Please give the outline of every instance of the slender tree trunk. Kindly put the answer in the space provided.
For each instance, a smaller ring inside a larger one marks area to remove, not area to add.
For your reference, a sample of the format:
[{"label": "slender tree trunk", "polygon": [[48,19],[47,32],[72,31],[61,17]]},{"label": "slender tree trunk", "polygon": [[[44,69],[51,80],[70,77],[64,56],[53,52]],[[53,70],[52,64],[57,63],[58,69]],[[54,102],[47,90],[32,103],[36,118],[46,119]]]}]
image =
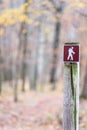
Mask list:
[{"label": "slender tree trunk", "polygon": [[25,87],[26,73],[27,65],[26,64],[26,60],[27,46],[28,42],[27,39],[27,24],[25,23],[23,23],[23,29],[25,29],[26,31],[24,34],[23,38],[24,36],[24,38],[22,42],[23,42],[23,55],[22,68],[22,91],[25,91]]},{"label": "slender tree trunk", "polygon": [[[0,70],[0,95],[2,92],[2,70]],[[1,69],[1,68],[0,67],[0,69]]]},{"label": "slender tree trunk", "polygon": [[19,73],[19,69],[20,65],[19,67],[20,60],[20,56],[22,44],[21,40],[23,39],[21,39],[22,35],[21,37],[22,26],[19,33],[19,35],[20,41],[18,46],[18,50],[16,60],[15,73],[14,71],[15,75],[15,79],[14,90],[14,101],[17,102],[18,100],[18,81]]},{"label": "slender tree trunk", "polygon": [[4,64],[4,57],[2,52],[4,51],[2,47],[3,41],[2,36],[0,36],[0,95],[2,92],[2,86],[4,73],[4,68],[3,70],[4,66],[3,68]]},{"label": "slender tree trunk", "polygon": [[14,92],[14,101],[17,102],[18,100],[18,81],[19,73],[18,75],[20,65],[19,64],[20,60],[20,56],[22,45],[23,47],[23,43],[22,40],[23,42],[22,38],[23,38],[21,33],[23,29],[23,24],[22,22],[19,34],[20,41],[19,42],[17,55],[16,60],[15,74],[15,79]]},{"label": "slender tree trunk", "polygon": [[38,27],[39,32],[38,35],[39,33],[38,37],[39,41],[40,46],[39,44],[38,55],[38,72],[40,87],[41,91],[43,91],[43,88],[45,80],[45,74],[46,76],[45,72],[46,68],[45,67],[46,60],[45,53],[46,48],[47,50],[46,45],[47,43],[45,39],[46,38],[44,29],[45,27],[45,23],[46,25],[45,21],[46,23],[45,18],[43,15],[40,20],[41,24],[39,28]]},{"label": "slender tree trunk", "polygon": [[53,89],[55,89],[56,85],[55,87],[56,75],[56,73],[58,60],[58,55],[57,50],[58,52],[59,42],[60,33],[61,23],[59,22],[57,22],[55,26],[55,34],[53,47],[53,51],[52,64],[51,74],[49,75],[51,75],[50,80],[50,82],[54,84],[52,88]]},{"label": "slender tree trunk", "polygon": [[[85,74],[83,87],[81,95],[81,97],[86,98],[87,98],[87,71]],[[87,62],[86,64],[86,70],[87,68]]]},{"label": "slender tree trunk", "polygon": [[37,63],[38,53],[38,49],[34,50],[33,50],[31,54],[31,60],[32,62],[30,64],[30,68],[29,72],[30,76],[30,89],[32,90],[36,90],[37,85],[36,87],[37,75]]},{"label": "slender tree trunk", "polygon": [[54,90],[56,88],[55,84],[56,80],[56,75],[58,60],[58,53],[59,43],[60,35],[61,23],[61,19],[60,21],[61,17],[59,16],[62,16],[62,12],[64,7],[64,2],[60,1],[58,2],[58,6],[54,0],[51,0],[52,3],[56,11],[55,16],[56,19],[58,20],[55,25],[55,33],[54,37],[53,50],[52,65],[52,67],[50,75],[51,77],[50,78],[50,82],[53,83],[52,89]]},{"label": "slender tree trunk", "polygon": [[[23,37],[23,42],[22,40],[23,44],[23,55],[22,68],[22,91],[24,92],[25,91],[25,87],[26,75],[27,64],[26,63],[26,57],[28,44],[28,27],[27,23],[24,22],[23,25],[22,31],[23,29],[25,31]],[[27,16],[28,15],[27,11],[29,7],[30,6],[26,6],[25,9],[25,15]],[[24,0],[26,1],[24,2],[29,4],[29,0]]]},{"label": "slender tree trunk", "polygon": [[[14,92],[14,101],[17,102],[18,100],[18,75],[19,65],[17,61],[16,66],[15,75],[15,79]],[[17,60],[19,60],[19,56],[17,56]]]},{"label": "slender tree trunk", "polygon": [[[30,83],[30,89],[35,91],[37,88],[37,82],[38,70],[39,66],[38,68],[39,65],[38,61],[39,57],[39,53],[40,45],[39,46],[41,38],[40,36],[41,30],[41,25],[35,28],[32,27],[32,30],[35,29],[34,33],[33,31],[33,36],[34,38],[32,43],[31,41],[33,48],[34,46],[34,50],[31,50],[31,60],[29,73]],[[41,18],[40,20],[42,20]]]},{"label": "slender tree trunk", "polygon": [[2,62],[0,68],[0,95],[2,92],[2,86],[4,79],[4,73],[3,66],[4,62]]},{"label": "slender tree trunk", "polygon": [[[25,68],[26,69],[26,66],[25,66],[25,58],[26,58],[26,48],[27,48],[26,43],[24,43],[24,40],[26,42],[26,39],[25,38],[27,38],[27,33],[25,32],[24,37],[22,37],[22,34],[21,33],[23,31],[23,29],[25,29],[26,24],[25,23],[22,23],[22,25],[21,25],[21,29],[20,29],[19,38],[20,38],[19,46],[18,46],[18,54],[17,54],[17,58],[16,58],[16,70],[15,70],[15,87],[14,87],[14,99],[16,101],[19,99],[17,98],[18,96],[17,96],[18,94],[17,93],[19,93],[17,92],[18,91],[18,72],[19,72],[19,67],[21,67],[19,66],[19,62],[20,62],[20,53],[21,53],[21,48],[22,48],[22,45],[24,47],[24,51],[23,51],[23,64],[22,64],[23,66],[22,66],[22,81],[23,81],[23,84],[22,84],[23,86],[22,86],[22,91],[24,91],[24,84],[25,84],[25,74],[26,74]],[[24,44],[24,46],[23,45]],[[23,38],[24,38],[24,39]]]}]

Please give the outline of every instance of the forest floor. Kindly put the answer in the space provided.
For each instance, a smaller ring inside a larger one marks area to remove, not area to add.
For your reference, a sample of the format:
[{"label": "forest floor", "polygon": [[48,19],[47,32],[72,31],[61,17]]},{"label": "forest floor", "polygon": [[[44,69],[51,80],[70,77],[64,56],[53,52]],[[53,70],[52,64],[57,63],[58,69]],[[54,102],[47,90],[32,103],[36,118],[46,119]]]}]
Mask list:
[{"label": "forest floor", "polygon": [[[57,89],[59,90],[48,92],[31,92],[19,93],[19,100],[17,103],[13,102],[13,97],[11,93],[2,93],[2,95],[0,97],[0,130],[62,130],[62,124],[63,106],[63,93],[62,89]],[[80,100],[80,130],[87,130],[87,100],[82,100],[84,99]]]}]

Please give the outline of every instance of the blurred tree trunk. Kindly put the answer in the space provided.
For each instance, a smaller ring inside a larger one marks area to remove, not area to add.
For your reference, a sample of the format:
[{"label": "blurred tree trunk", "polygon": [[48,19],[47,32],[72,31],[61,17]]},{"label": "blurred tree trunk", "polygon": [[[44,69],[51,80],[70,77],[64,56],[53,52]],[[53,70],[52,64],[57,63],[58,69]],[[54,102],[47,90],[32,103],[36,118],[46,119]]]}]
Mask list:
[{"label": "blurred tree trunk", "polygon": [[[3,56],[5,56],[4,51],[3,42],[5,41],[2,39],[5,39],[5,34],[4,36],[0,36],[0,95],[2,92],[2,85],[4,81],[4,73],[5,61],[5,57]],[[0,26],[0,29],[4,28],[2,27],[4,26]]]},{"label": "blurred tree trunk", "polygon": [[23,35],[23,42],[22,40],[23,44],[23,52],[21,53],[23,53],[22,66],[22,91],[25,91],[25,85],[26,75],[26,71],[27,67],[26,60],[27,46],[28,43],[27,38],[27,32],[28,34],[27,27],[28,25],[25,23],[23,23],[23,27],[22,32],[24,30],[25,31]]},{"label": "blurred tree trunk", "polygon": [[45,55],[46,45],[47,44],[45,38],[45,27],[46,21],[45,20],[45,16],[42,16],[40,19],[40,23],[41,23],[39,27],[39,37],[38,35],[39,42],[40,46],[39,44],[38,55],[38,76],[41,89],[41,91],[43,91],[43,87],[45,80],[45,72],[46,68],[45,67],[46,59]]},{"label": "blurred tree trunk", "polygon": [[38,54],[37,50],[35,50],[32,55],[31,58],[32,64],[31,62],[30,68],[30,72],[29,70],[30,76],[29,75],[30,79],[30,90],[36,90],[37,86],[36,82],[37,84],[36,80],[37,82],[37,60],[38,56],[37,52]]},{"label": "blurred tree trunk", "polygon": [[59,41],[60,33],[61,23],[59,22],[57,22],[55,26],[55,34],[53,46],[53,51],[52,64],[51,74],[50,81],[52,83],[54,83],[54,85],[52,89],[55,89],[55,82],[56,78],[55,80],[57,67],[58,59],[58,55],[57,50],[58,52]]},{"label": "blurred tree trunk", "polygon": [[[22,66],[22,91],[25,91],[25,87],[26,73],[27,69],[26,58],[27,53],[28,41],[28,27],[27,23],[24,22],[23,25],[22,32],[24,32],[23,37],[23,42],[22,40],[23,44],[23,53]],[[25,3],[28,3],[28,6],[25,7],[25,15],[28,16],[28,12],[29,4],[30,4],[29,0],[25,0]]]},{"label": "blurred tree trunk", "polygon": [[17,53],[16,61],[15,65],[16,63],[15,68],[15,73],[14,71],[15,75],[15,79],[14,92],[14,101],[17,102],[18,100],[18,82],[19,74],[19,70],[20,64],[19,66],[20,62],[20,57],[22,46],[22,34],[21,36],[22,28],[22,23],[21,26],[19,34],[19,43]]},{"label": "blurred tree trunk", "polygon": [[2,62],[1,49],[1,36],[0,39],[0,95],[2,91],[2,68],[1,65],[2,67]]},{"label": "blurred tree trunk", "polygon": [[57,6],[57,9],[55,5],[56,13],[55,16],[57,20],[56,24],[55,25],[55,33],[54,37],[53,50],[52,64],[52,67],[50,75],[50,82],[53,83],[52,89],[55,89],[56,88],[55,84],[56,80],[56,74],[58,62],[58,54],[59,42],[60,36],[61,24],[61,20],[60,22],[61,17],[60,17],[62,13],[63,8],[62,7],[62,3],[61,2],[58,8]]},{"label": "blurred tree trunk", "polygon": [[[14,95],[14,101],[17,101],[18,99],[18,78],[19,64],[20,55],[21,47],[23,46],[24,47],[23,50],[23,57],[22,61],[23,59],[22,66],[22,91],[24,91],[25,79],[26,69],[25,58],[26,60],[26,55],[27,41],[27,25],[24,21],[21,25],[20,32],[19,33],[20,43],[19,41],[18,52],[16,62],[16,70],[15,75],[16,73],[15,80]],[[28,6],[25,7],[25,13],[26,11],[27,13],[28,7]],[[27,0],[25,0],[24,3],[28,3],[29,5],[29,1]],[[23,35],[21,34],[24,33]],[[25,14],[28,15],[26,13]]]},{"label": "blurred tree trunk", "polygon": [[2,60],[0,56],[0,95],[2,93],[2,89],[3,77],[3,62],[4,64],[3,60],[3,58]]},{"label": "blurred tree trunk", "polygon": [[[31,41],[31,46],[34,47],[32,48],[33,50],[31,50],[31,56],[30,57],[31,58],[31,62],[30,61],[29,78],[30,78],[30,90],[36,90],[37,89],[37,66],[38,66],[37,60],[38,60],[38,46],[39,46],[38,41],[39,40],[38,36],[37,36],[39,32],[39,31],[37,27],[36,28],[32,28],[32,31],[33,29],[36,29],[33,33],[32,35],[33,35],[33,42]],[[32,39],[31,40],[32,40]]]},{"label": "blurred tree trunk", "polygon": [[[0,35],[0,95],[2,92],[2,86],[4,73],[4,68],[3,70],[4,66],[3,68],[4,64],[3,56],[2,52],[4,52],[3,47],[2,49],[3,39],[5,38],[3,38],[5,35],[4,36]],[[0,0],[0,15],[2,13],[5,8],[4,5],[5,4],[3,0]],[[0,31],[3,27],[2,24],[1,26],[0,24]]]},{"label": "blurred tree trunk", "polygon": [[4,79],[3,75],[4,75],[3,65],[4,63],[3,61],[0,65],[1,65],[0,68],[0,95],[2,92],[2,86]]},{"label": "blurred tree trunk", "polygon": [[0,76],[0,95],[2,92],[2,82],[1,73]]},{"label": "blurred tree trunk", "polygon": [[[85,72],[84,82],[82,90],[81,97],[86,98],[87,98],[87,72]],[[86,64],[86,71],[87,69],[87,62]]]},{"label": "blurred tree trunk", "polygon": [[37,89],[37,78],[39,79],[38,82],[39,80],[38,84],[39,82],[42,88],[42,84],[44,83],[44,71],[45,67],[44,69],[45,65],[44,67],[45,59],[45,46],[44,42],[45,44],[44,37],[44,26],[45,28],[44,24],[44,20],[42,15],[39,19],[40,24],[37,28],[36,26],[36,33],[34,34],[36,39],[34,39],[36,40],[32,42],[34,42],[34,46],[36,47],[36,50],[33,50],[31,53],[31,59],[34,59],[34,62],[32,63],[30,69],[31,67],[30,74],[30,89],[35,90]]}]

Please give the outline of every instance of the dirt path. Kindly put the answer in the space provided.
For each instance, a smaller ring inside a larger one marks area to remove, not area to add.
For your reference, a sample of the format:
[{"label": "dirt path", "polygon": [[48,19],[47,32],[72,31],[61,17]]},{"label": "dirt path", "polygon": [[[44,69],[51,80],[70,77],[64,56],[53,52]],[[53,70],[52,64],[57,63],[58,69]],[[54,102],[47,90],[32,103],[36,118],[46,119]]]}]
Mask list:
[{"label": "dirt path", "polygon": [[38,93],[32,92],[30,93],[24,93],[19,96],[19,101],[18,103],[14,103],[12,99],[12,97],[5,98],[5,97],[2,98],[1,96],[0,100],[0,130],[47,130],[61,130],[61,117],[62,109],[61,111],[62,105],[62,94],[58,94],[57,92],[45,93]]}]

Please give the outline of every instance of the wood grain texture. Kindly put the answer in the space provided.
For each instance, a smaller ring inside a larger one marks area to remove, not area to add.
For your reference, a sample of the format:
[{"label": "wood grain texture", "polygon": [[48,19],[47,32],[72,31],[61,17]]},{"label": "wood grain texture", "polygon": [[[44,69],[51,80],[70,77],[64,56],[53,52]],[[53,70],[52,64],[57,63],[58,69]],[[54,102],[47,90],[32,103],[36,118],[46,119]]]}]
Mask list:
[{"label": "wood grain texture", "polygon": [[64,67],[64,112],[63,116],[64,114],[63,121],[63,130],[78,130],[78,121],[79,105],[79,63],[71,63],[73,64],[67,63],[69,64],[65,64]]}]

